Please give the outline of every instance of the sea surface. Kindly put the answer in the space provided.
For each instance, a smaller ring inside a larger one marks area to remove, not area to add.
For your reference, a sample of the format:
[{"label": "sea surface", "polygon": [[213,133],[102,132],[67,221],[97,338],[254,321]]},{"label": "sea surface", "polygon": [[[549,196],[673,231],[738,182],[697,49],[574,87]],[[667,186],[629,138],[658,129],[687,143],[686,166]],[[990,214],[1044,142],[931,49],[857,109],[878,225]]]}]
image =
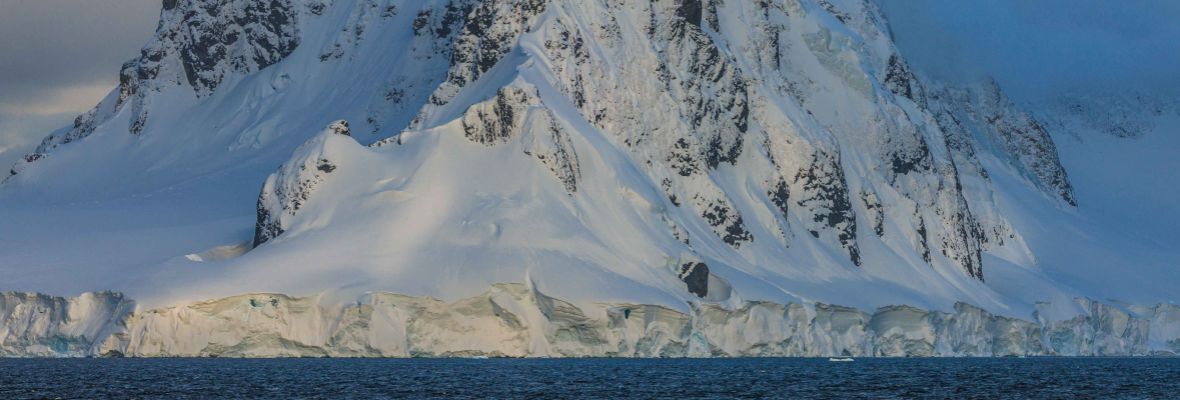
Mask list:
[{"label": "sea surface", "polygon": [[507,398],[790,398],[1062,398],[1180,398],[1180,358],[999,358],[857,359],[852,362],[832,362],[826,359],[747,358],[743,359],[0,359],[0,399],[50,398],[193,399],[224,398],[459,398],[482,399]]}]

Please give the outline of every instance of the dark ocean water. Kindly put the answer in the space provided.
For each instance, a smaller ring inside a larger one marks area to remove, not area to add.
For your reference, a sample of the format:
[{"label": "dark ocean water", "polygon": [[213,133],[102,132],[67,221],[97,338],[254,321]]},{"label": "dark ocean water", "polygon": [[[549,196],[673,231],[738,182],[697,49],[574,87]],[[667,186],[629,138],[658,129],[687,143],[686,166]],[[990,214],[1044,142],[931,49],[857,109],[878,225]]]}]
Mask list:
[{"label": "dark ocean water", "polygon": [[839,363],[821,359],[766,359],[368,359],[0,359],[0,399],[49,398],[421,398],[956,398],[1180,398],[1180,358],[868,359]]}]

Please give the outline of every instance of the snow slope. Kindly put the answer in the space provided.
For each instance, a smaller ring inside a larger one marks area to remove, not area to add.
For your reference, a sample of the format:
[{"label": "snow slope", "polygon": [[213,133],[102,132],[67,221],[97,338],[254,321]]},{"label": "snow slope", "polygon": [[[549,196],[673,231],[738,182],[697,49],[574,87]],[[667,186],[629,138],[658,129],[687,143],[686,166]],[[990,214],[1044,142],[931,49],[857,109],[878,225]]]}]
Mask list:
[{"label": "snow slope", "polygon": [[[1169,169],[1177,147],[1175,114],[1127,115],[1152,127],[1133,137],[1114,137],[1093,121],[1076,121],[1065,107],[1021,108],[994,82],[952,85],[916,75],[891,41],[887,23],[871,2],[826,0],[736,1],[394,0],[278,0],[267,2],[166,2],[156,38],[123,69],[121,86],[72,126],[55,132],[0,185],[0,289],[63,294],[116,290],[145,310],[256,292],[308,296],[332,310],[381,291],[453,301],[479,295],[498,283],[519,283],[588,311],[608,303],[662,306],[697,320],[699,306],[738,310],[760,300],[783,304],[839,304],[869,310],[897,304],[950,313],[968,304],[996,315],[1035,321],[1046,336],[1055,322],[1108,313],[1088,297],[1124,307],[1174,302],[1178,277],[1173,174],[1142,172]],[[1112,353],[1168,349],[1166,334],[1149,346]],[[1155,313],[1121,311],[1127,321],[1148,321]],[[1118,337],[1141,335],[1120,327]]]}]

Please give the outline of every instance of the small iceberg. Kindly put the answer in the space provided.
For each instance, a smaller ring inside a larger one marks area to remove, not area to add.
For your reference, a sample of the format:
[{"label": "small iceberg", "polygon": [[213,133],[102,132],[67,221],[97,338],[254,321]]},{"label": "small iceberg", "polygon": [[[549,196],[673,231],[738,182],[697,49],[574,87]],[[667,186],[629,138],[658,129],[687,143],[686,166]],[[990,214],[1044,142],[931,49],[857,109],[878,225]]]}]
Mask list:
[{"label": "small iceberg", "polygon": [[190,261],[195,262],[206,262],[227,260],[241,256],[252,249],[252,240],[242,242],[214,247],[202,252],[187,254],[184,257]]},{"label": "small iceberg", "polygon": [[841,358],[829,358],[828,361],[833,362],[851,362],[855,360],[852,358],[847,357],[843,357]]}]

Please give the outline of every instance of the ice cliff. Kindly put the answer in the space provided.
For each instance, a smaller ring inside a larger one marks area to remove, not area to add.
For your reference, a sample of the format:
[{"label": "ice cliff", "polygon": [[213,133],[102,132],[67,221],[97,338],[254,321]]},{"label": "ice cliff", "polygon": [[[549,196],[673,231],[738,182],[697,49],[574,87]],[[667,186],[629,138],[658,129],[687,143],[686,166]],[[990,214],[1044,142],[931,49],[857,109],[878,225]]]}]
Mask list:
[{"label": "ice cliff", "polygon": [[0,294],[0,356],[267,357],[460,357],[481,355],[503,357],[664,357],[835,356],[876,357],[921,356],[1084,356],[1173,355],[1180,351],[1180,307],[1168,304],[1131,308],[1079,298],[1065,307],[1077,313],[1067,318],[1052,315],[1053,311],[1038,311],[1035,322],[1000,316],[964,303],[955,304],[953,312],[933,312],[907,306],[886,306],[869,313],[855,308],[824,304],[749,302],[730,308],[709,304],[694,305],[687,313],[656,305],[602,303],[583,309],[520,284],[499,284],[476,296],[452,302],[388,293],[370,293],[349,304],[331,305],[316,297],[295,297],[279,294],[252,294],[135,312],[131,303],[116,292],[90,293],[71,299],[22,293]]}]

